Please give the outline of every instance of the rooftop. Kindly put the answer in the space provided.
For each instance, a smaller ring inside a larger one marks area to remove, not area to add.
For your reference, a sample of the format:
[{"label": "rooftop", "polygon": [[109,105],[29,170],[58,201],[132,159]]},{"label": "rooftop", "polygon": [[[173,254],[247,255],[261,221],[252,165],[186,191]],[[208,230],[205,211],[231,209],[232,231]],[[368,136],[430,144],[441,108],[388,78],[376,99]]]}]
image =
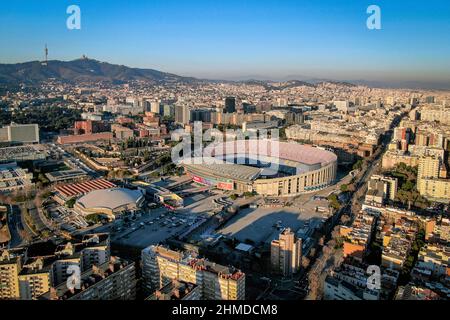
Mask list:
[{"label": "rooftop", "polygon": [[85,182],[65,185],[56,187],[56,191],[57,191],[67,198],[74,197],[80,195],[85,194],[94,190],[108,189],[116,187],[116,185],[104,179],[98,179],[94,180],[88,181]]},{"label": "rooftop", "polygon": [[192,172],[196,172],[213,176],[219,176],[224,177],[230,179],[235,179],[247,181],[251,181],[255,179],[260,175],[261,169],[256,168],[248,166],[235,164],[193,164],[184,166]]},{"label": "rooftop", "polygon": [[275,157],[280,159],[293,161],[308,165],[320,164],[325,165],[332,162],[337,161],[337,156],[332,152],[309,145],[305,145],[291,142],[283,142],[271,140],[240,140],[236,141],[232,141],[221,144],[213,144],[205,148],[205,152],[211,152],[211,154],[215,156],[235,154],[239,154],[256,155],[268,157]]},{"label": "rooftop", "polygon": [[151,295],[147,300],[181,300],[183,299],[195,290],[195,289],[199,287],[195,284],[182,281],[175,281],[177,280],[171,282]]},{"label": "rooftop", "polygon": [[123,188],[116,188],[112,189],[97,190],[93,191],[80,198],[77,202],[77,204],[84,208],[105,208],[113,210],[122,206],[139,202],[143,196],[142,192],[138,190],[134,190]]}]

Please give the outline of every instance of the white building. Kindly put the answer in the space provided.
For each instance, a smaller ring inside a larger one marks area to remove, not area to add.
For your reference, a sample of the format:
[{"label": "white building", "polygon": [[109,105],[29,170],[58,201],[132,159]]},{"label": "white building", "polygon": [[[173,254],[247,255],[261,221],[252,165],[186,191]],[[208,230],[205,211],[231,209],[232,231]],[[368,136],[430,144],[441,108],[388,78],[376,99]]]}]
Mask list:
[{"label": "white building", "polygon": [[16,142],[33,144],[34,143],[39,143],[39,128],[38,124],[14,124],[14,123],[10,125],[0,129],[0,142]]}]

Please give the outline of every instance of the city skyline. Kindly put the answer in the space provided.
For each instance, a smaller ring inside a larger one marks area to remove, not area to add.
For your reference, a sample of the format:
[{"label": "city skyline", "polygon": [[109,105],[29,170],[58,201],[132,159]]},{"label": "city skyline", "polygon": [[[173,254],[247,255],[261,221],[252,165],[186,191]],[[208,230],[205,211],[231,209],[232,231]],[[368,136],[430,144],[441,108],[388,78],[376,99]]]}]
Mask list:
[{"label": "city skyline", "polygon": [[49,44],[49,60],[71,60],[84,54],[97,60],[134,67],[155,69],[184,76],[220,80],[245,80],[249,79],[283,81],[288,80],[311,80],[322,79],[344,81],[368,81],[370,85],[376,84],[395,87],[408,87],[447,88],[450,81],[449,44],[443,40],[448,32],[448,4],[438,1],[430,1],[426,7],[415,1],[405,4],[376,1],[381,10],[382,30],[370,30],[366,28],[367,9],[372,3],[344,3],[339,7],[328,1],[317,4],[310,1],[298,2],[286,1],[281,4],[270,1],[259,7],[255,1],[228,1],[222,4],[203,1],[187,4],[176,1],[137,2],[132,8],[122,6],[117,2],[77,2],[81,10],[81,30],[67,30],[66,25],[68,3],[55,4],[49,1],[37,4],[27,0],[19,3],[7,3],[0,15],[0,39],[9,44],[0,54],[1,63],[13,63],[43,59],[44,45]]},{"label": "city skyline", "polygon": [[[183,1],[179,0],[87,1],[16,0],[3,3],[0,15],[0,260],[0,301],[25,301],[136,300],[169,318],[272,317],[287,319],[308,301],[351,301],[364,308],[367,300],[394,306],[398,316],[383,308],[383,316],[407,317],[412,308],[396,307],[396,301],[446,301],[450,300],[450,46],[450,1],[334,0],[276,0]],[[422,310],[435,311],[435,302]]]}]

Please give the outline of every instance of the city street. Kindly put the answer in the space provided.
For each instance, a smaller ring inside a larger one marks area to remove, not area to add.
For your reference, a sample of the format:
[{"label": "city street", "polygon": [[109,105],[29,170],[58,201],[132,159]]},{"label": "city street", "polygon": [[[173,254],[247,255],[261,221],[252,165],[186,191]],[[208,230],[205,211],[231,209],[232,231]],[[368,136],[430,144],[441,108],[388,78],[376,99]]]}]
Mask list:
[{"label": "city street", "polygon": [[21,217],[21,212],[19,207],[15,205],[8,205],[8,218],[9,216],[8,222],[10,230],[11,236],[11,240],[8,247],[13,248],[18,247],[26,243],[26,240],[21,237],[26,233],[23,225]]}]

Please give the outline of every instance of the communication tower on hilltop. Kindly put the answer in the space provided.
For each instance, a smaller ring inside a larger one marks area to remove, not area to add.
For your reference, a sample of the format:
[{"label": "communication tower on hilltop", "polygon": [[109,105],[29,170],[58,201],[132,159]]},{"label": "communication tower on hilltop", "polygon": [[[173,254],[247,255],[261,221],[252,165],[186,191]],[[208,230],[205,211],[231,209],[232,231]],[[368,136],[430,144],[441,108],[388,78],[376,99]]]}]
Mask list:
[{"label": "communication tower on hilltop", "polygon": [[44,49],[45,53],[45,61],[44,61],[41,63],[43,66],[47,66],[48,64],[48,48],[46,43],[45,47],[45,51]]}]

